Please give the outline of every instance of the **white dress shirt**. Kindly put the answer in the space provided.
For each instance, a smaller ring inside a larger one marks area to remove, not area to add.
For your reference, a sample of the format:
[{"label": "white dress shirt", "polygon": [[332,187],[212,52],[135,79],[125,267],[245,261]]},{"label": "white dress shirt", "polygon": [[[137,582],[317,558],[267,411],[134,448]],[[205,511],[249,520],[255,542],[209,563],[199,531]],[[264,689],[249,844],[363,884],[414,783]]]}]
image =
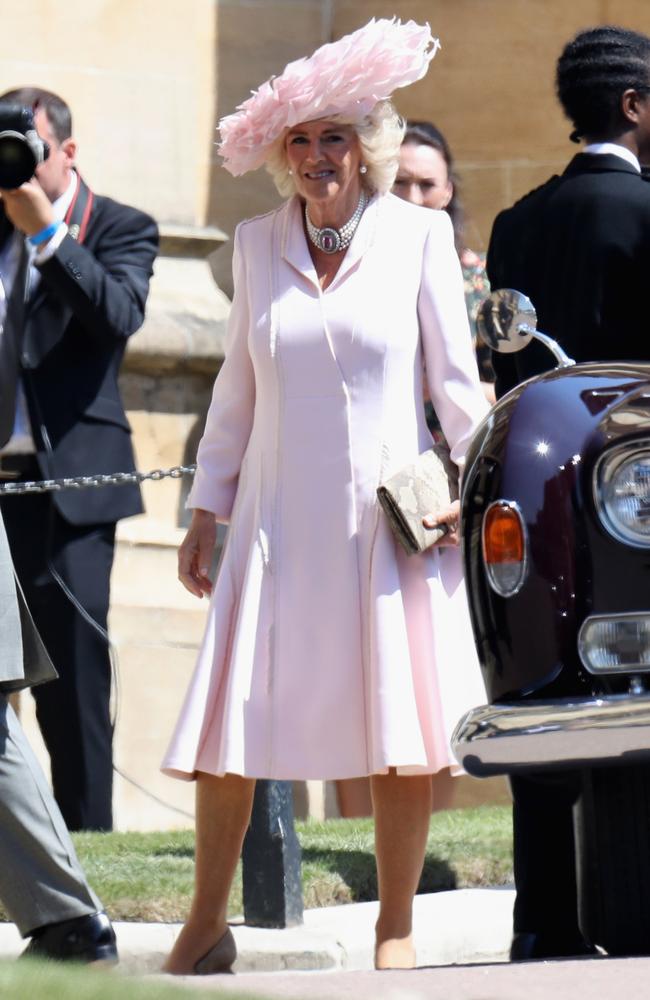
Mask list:
[{"label": "white dress shirt", "polygon": [[610,154],[618,156],[630,163],[640,174],[641,170],[640,163],[636,155],[626,147],[614,142],[601,142],[587,145],[582,152],[590,154]]}]

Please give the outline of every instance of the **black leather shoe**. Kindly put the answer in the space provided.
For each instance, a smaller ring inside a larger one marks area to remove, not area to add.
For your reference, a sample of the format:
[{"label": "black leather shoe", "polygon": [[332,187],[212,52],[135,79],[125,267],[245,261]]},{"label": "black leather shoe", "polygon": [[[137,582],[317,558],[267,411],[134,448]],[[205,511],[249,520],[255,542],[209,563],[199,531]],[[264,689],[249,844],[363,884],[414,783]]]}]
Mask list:
[{"label": "black leather shoe", "polygon": [[65,961],[74,961],[88,964],[98,962],[109,964],[118,963],[118,957],[115,934],[108,916],[103,912],[97,913],[43,926],[32,933],[30,942],[20,957],[24,957]]},{"label": "black leather shoe", "polygon": [[510,962],[559,958],[580,957],[598,954],[597,949],[591,945],[578,933],[562,935],[548,933],[518,932],[513,935],[510,951]]}]

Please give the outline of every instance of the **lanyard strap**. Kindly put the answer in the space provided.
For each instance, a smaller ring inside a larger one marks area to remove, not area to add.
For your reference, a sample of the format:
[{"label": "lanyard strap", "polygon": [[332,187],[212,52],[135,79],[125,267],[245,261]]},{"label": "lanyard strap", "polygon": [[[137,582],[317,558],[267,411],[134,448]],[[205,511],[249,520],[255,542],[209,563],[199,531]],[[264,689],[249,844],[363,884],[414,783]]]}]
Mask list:
[{"label": "lanyard strap", "polygon": [[64,220],[68,228],[69,235],[79,243],[83,243],[86,235],[94,198],[93,194],[79,174],[75,193]]}]

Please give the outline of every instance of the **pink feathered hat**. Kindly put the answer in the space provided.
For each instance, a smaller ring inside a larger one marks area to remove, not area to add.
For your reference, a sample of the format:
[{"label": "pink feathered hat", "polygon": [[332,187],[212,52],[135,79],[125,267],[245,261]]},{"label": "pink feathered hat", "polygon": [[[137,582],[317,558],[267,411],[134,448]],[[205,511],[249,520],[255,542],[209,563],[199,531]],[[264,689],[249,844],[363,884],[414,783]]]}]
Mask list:
[{"label": "pink feathered hat", "polygon": [[324,44],[310,56],[289,63],[280,76],[269,79],[231,114],[221,119],[219,152],[224,161],[223,165],[231,174],[238,176],[263,165],[272,145],[285,129],[302,122],[344,114],[356,120],[364,119],[378,101],[389,97],[395,89],[406,86],[422,78],[440,45],[439,41],[433,38],[428,24],[421,26],[410,20],[404,24],[398,19],[373,19],[367,25],[333,43]]}]

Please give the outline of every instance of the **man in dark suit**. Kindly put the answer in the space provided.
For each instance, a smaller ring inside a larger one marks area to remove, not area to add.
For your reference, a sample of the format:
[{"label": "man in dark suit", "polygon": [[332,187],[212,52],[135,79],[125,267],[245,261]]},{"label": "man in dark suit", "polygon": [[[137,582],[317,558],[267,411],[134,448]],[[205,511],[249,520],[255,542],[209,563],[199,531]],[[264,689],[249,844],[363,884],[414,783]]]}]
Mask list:
[{"label": "man in dark suit", "polygon": [[[0,477],[21,480],[134,470],[129,427],[118,390],[118,373],[128,337],[141,326],[157,242],[157,228],[148,215],[91,192],[75,170],[76,144],[72,137],[70,110],[60,98],[46,91],[26,87],[1,96],[1,103],[32,107],[37,132],[50,145],[49,157],[36,168],[35,178],[13,190],[1,191],[4,213],[0,219],[0,276],[7,292],[5,327],[0,348],[0,392],[14,393],[16,418],[12,437],[0,455]],[[55,796],[69,828],[107,830],[112,828],[112,728],[109,710],[111,679],[107,618],[116,521],[142,511],[139,488],[133,485],[4,498],[1,505],[14,563],[38,628],[60,676],[57,682],[35,690],[38,720],[50,755]]]},{"label": "man in dark suit", "polygon": [[[587,144],[563,172],[496,217],[486,263],[492,288],[512,287],[527,294],[537,309],[539,328],[552,335],[575,361],[650,360],[650,340],[647,329],[647,285],[650,274],[650,185],[641,178],[641,163],[650,163],[650,37],[615,27],[602,27],[580,33],[564,50],[557,67],[557,94],[574,128],[572,139]],[[572,807],[581,787],[577,775],[550,778],[531,775],[512,778],[516,898],[511,959],[541,958],[589,952],[578,925]],[[555,365],[549,350],[534,341],[517,355],[494,355],[497,398],[523,380]]]}]

